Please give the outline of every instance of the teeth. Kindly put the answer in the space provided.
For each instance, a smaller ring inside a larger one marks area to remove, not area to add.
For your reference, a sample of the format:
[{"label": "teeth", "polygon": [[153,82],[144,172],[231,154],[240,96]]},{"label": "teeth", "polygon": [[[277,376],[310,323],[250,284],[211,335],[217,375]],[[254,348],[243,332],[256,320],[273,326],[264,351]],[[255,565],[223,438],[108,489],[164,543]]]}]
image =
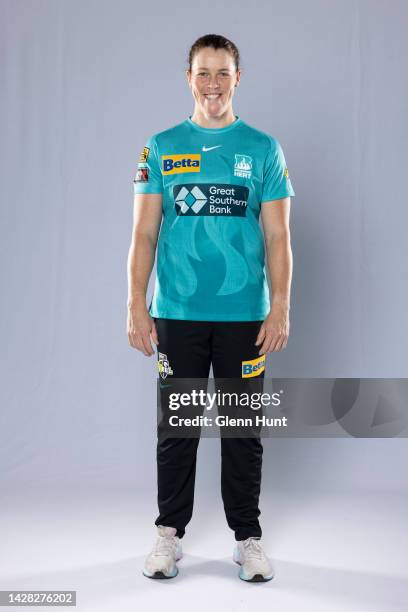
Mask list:
[{"label": "teeth", "polygon": [[211,99],[215,99],[219,97],[221,95],[219,94],[209,94],[205,95],[205,97]]}]

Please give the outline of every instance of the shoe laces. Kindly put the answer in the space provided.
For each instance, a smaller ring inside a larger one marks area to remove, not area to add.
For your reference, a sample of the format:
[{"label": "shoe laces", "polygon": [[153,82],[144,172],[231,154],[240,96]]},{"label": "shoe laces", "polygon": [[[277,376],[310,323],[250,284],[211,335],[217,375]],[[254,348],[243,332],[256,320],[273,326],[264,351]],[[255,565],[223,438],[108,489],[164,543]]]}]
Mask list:
[{"label": "shoe laces", "polygon": [[157,539],[156,543],[152,551],[152,556],[166,556],[174,554],[177,544],[174,536],[163,536],[159,535]]},{"label": "shoe laces", "polygon": [[264,558],[264,553],[261,545],[258,539],[255,539],[251,537],[243,542],[244,551],[247,558],[255,558],[261,560]]}]

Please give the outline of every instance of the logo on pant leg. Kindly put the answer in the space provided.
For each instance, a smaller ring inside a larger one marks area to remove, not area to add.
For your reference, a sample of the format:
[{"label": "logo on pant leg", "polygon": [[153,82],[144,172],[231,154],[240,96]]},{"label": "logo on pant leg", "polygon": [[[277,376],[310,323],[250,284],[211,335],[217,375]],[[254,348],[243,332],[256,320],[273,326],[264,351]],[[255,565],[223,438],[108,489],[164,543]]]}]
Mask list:
[{"label": "logo on pant leg", "polygon": [[167,379],[165,378],[169,375],[173,375],[173,371],[170,365],[168,360],[167,355],[159,352],[157,365],[160,376],[163,379]]},{"label": "logo on pant leg", "polygon": [[242,361],[242,378],[256,377],[262,373],[265,369],[266,356],[262,355],[255,359],[246,361]]}]

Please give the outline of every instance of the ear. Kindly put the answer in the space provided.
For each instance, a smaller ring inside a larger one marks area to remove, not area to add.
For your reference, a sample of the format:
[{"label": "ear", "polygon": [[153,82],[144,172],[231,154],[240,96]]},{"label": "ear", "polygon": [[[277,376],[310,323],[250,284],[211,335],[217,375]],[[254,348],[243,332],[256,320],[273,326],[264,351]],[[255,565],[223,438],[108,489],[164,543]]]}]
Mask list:
[{"label": "ear", "polygon": [[236,75],[236,80],[235,87],[239,87],[238,86],[240,82],[241,74],[241,70],[239,70],[241,69],[237,70]]},{"label": "ear", "polygon": [[189,86],[190,88],[191,86],[191,73],[189,69],[188,68],[185,72],[187,81]]}]

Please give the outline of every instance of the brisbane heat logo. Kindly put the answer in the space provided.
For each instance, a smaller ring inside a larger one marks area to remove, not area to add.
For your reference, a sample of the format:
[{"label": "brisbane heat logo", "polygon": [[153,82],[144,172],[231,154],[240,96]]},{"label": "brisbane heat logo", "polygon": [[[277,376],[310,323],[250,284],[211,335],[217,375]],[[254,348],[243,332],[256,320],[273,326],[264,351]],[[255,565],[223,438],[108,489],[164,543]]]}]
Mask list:
[{"label": "brisbane heat logo", "polygon": [[252,167],[252,159],[250,156],[241,154],[235,154],[234,176],[236,176],[249,179],[251,177]]}]

